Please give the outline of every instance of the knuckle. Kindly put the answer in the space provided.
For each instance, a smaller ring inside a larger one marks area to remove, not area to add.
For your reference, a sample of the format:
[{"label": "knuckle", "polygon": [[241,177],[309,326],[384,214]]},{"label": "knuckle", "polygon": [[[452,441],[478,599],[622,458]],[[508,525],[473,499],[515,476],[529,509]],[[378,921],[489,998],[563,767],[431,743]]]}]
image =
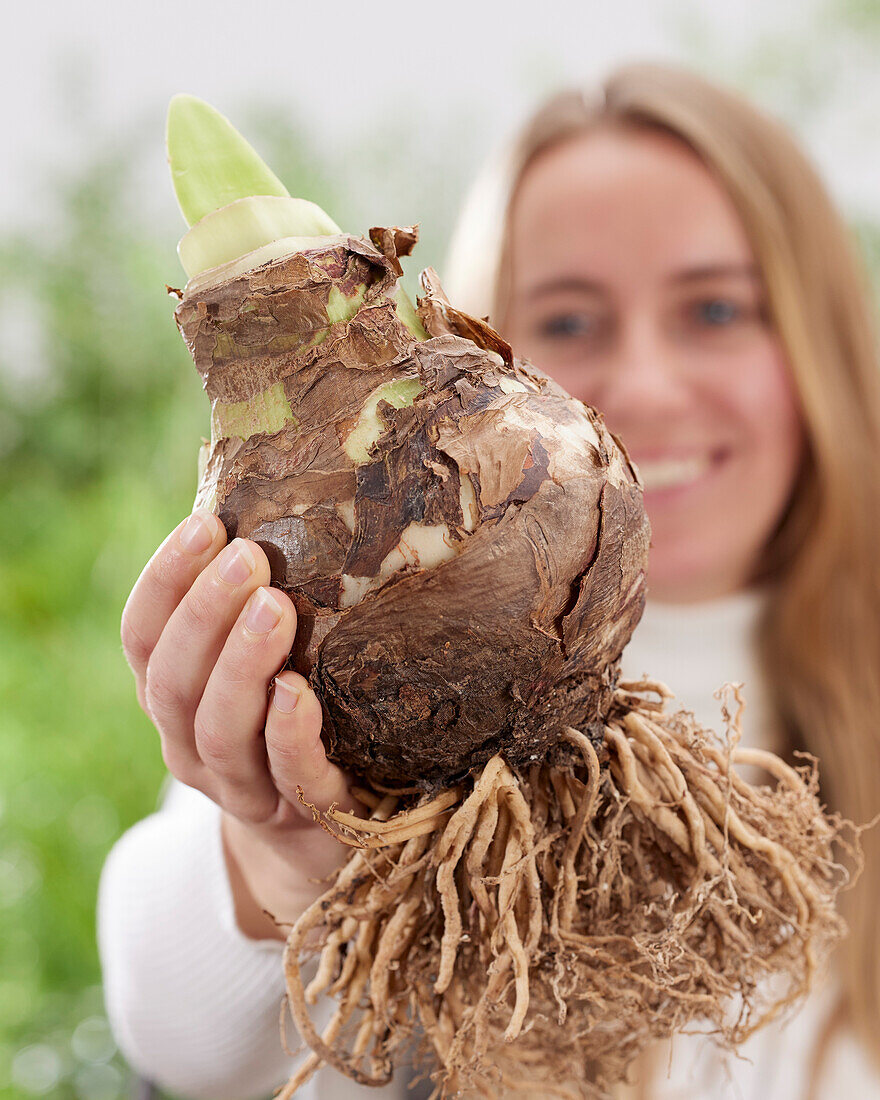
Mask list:
[{"label": "knuckle", "polygon": [[317,762],[327,759],[320,731],[320,724],[306,723],[297,729],[295,735],[273,738],[272,755],[285,770],[299,770],[306,769],[313,771]]},{"label": "knuckle", "polygon": [[152,651],[150,644],[142,637],[134,623],[132,612],[127,607],[122,616],[120,631],[120,636],[124,655],[132,670],[142,669],[147,663]]},{"label": "knuckle", "polygon": [[218,681],[214,689],[216,695],[215,704],[222,709],[231,707],[235,704],[246,689],[254,686],[254,675],[248,664],[246,654],[236,655],[236,659],[228,660],[224,659],[229,655],[224,653],[218,661],[215,676],[211,678]]},{"label": "knuckle", "polygon": [[188,708],[189,700],[183,689],[169,675],[163,668],[157,667],[153,663],[147,666],[144,693],[144,698],[150,715],[156,722],[161,724],[163,720],[177,716]]},{"label": "knuckle", "polygon": [[210,633],[216,624],[217,618],[216,604],[199,592],[191,590],[187,595],[181,605],[186,621],[187,628],[198,635],[202,635]]},{"label": "knuckle", "polygon": [[237,758],[235,747],[224,730],[205,716],[197,712],[194,724],[195,741],[199,757],[213,770],[225,773],[234,771]]},{"label": "knuckle", "polygon": [[182,565],[181,557],[173,548],[166,546],[162,551],[156,554],[147,567],[148,579],[152,587],[164,593],[175,593],[178,589],[178,574]]},{"label": "knuckle", "polygon": [[190,755],[182,751],[178,745],[170,738],[162,736],[160,740],[163,761],[168,771],[183,784],[192,787],[199,787],[199,782],[198,770],[194,765]]},{"label": "knuckle", "polygon": [[280,798],[276,795],[266,795],[232,786],[226,785],[223,792],[223,807],[232,815],[242,821],[254,825],[266,825],[274,823],[278,808]]},{"label": "knuckle", "polygon": [[256,692],[267,693],[270,674],[263,651],[245,644],[233,633],[222,650],[211,678],[211,689],[216,695],[213,705],[220,709],[240,706]]},{"label": "knuckle", "polygon": [[243,696],[259,692],[267,696],[274,675],[289,652],[289,646],[279,646],[278,641],[264,638],[254,639],[241,632],[234,633],[218,660],[217,669],[219,683],[218,688],[226,698],[231,695]]},{"label": "knuckle", "polygon": [[301,759],[301,749],[292,739],[274,738],[268,746],[271,771],[288,775],[297,773]]},{"label": "knuckle", "polygon": [[222,687],[218,689],[218,700],[222,706],[230,708],[244,704],[249,696],[258,690],[262,693],[263,689],[258,676],[243,658],[240,662],[222,668]]}]

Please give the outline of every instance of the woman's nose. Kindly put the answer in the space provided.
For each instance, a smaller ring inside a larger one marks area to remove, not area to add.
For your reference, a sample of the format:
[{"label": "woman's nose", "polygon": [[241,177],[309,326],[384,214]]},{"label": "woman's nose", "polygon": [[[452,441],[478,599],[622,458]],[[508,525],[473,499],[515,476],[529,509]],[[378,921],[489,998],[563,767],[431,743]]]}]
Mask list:
[{"label": "woman's nose", "polygon": [[655,416],[680,415],[689,409],[692,397],[689,378],[679,355],[660,330],[648,320],[634,321],[620,332],[617,344],[607,358],[596,402],[612,426],[630,419],[634,411],[643,412],[648,409]]}]

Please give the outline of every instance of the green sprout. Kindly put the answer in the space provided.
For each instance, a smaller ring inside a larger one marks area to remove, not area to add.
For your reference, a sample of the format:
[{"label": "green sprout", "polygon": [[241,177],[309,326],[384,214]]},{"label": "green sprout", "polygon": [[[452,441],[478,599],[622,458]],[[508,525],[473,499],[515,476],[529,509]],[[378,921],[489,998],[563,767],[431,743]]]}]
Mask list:
[{"label": "green sprout", "polygon": [[206,215],[239,199],[255,196],[289,197],[289,192],[251,146],[223,115],[202,99],[188,94],[177,94],[170,101],[167,119],[166,148],[175,191],[181,211],[188,225],[193,226]]},{"label": "green sprout", "polygon": [[[170,101],[166,132],[167,155],[178,203],[189,228],[178,248],[182,265],[190,278],[247,256],[254,266],[293,252],[315,247],[323,238],[341,235],[343,231],[320,206],[307,200],[293,197],[253,148],[222,114],[202,99],[188,94],[177,94]],[[399,319],[418,340],[427,336],[408,297],[398,284],[393,295]]]}]

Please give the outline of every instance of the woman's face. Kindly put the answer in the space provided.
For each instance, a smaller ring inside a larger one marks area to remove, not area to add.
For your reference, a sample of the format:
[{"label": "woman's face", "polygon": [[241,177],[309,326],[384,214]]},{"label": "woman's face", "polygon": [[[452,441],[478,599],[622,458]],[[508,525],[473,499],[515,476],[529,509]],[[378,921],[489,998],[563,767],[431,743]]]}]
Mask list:
[{"label": "woman's face", "polygon": [[525,171],[511,206],[508,290],[500,326],[518,354],[532,360],[574,396],[604,412],[608,427],[624,441],[645,482],[645,505],[653,529],[648,583],[653,597],[670,601],[700,600],[732,592],[746,584],[791,495],[805,445],[797,398],[780,343],[766,319],[764,291],[751,248],[729,197],[696,155],[677,139],[655,131],[607,128],[561,143],[539,155]]}]

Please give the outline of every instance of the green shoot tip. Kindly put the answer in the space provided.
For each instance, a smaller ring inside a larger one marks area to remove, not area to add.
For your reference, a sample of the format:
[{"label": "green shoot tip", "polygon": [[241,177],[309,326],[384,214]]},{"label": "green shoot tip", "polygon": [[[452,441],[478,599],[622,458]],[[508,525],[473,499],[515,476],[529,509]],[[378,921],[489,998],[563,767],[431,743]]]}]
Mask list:
[{"label": "green shoot tip", "polygon": [[289,192],[250,145],[222,114],[202,99],[185,92],[172,97],[169,106],[166,130],[167,155],[177,199],[186,222],[191,226],[208,214],[241,198],[262,195],[287,197]]}]

